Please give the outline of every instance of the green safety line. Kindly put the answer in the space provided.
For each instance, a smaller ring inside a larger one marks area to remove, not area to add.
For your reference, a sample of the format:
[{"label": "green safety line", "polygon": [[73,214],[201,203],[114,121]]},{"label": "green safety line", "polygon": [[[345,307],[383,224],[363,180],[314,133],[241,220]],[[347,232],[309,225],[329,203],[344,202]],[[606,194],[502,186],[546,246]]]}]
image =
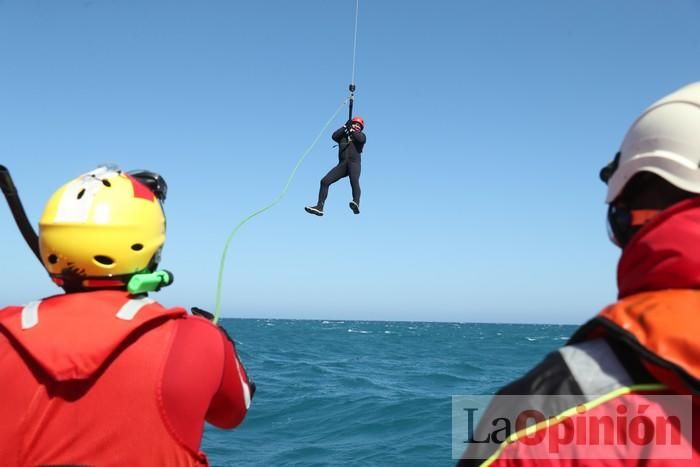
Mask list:
[{"label": "green safety line", "polygon": [[226,241],[221,258],[217,281],[216,300],[213,323],[218,324],[221,302],[222,280],[227,252],[230,244],[233,238],[241,226],[245,224],[247,221],[278,204],[286,194],[291,183],[299,167],[303,161],[313,149],[326,130],[347,102],[347,98],[336,110],[331,117],[326,123],[311,144],[302,155],[297,162],[288,178],[287,182],[282,191],[274,201],[268,205],[252,213],[239,222],[229,235]]},{"label": "green safety line", "polygon": [[523,437],[530,436],[543,429],[547,429],[581,413],[581,407],[584,411],[591,410],[613,399],[636,392],[657,391],[667,389],[667,386],[661,383],[652,383],[648,384],[639,384],[619,388],[597,398],[570,408],[559,414],[535,424],[526,427],[512,434],[500,444],[499,448],[487,459],[479,467],[488,467],[499,459],[504,450],[513,443],[520,441]]}]

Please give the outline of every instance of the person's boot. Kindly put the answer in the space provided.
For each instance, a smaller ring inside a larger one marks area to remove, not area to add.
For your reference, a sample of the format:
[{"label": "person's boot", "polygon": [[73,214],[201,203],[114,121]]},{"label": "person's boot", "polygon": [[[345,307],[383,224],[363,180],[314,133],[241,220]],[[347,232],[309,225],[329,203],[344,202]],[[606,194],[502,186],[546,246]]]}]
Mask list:
[{"label": "person's boot", "polygon": [[314,206],[307,206],[304,208],[307,213],[313,214],[319,216],[323,216],[323,206],[318,204]]},{"label": "person's boot", "polygon": [[358,203],[354,202],[356,201],[351,201],[349,204],[350,209],[352,210],[354,214],[359,214],[360,212]]}]

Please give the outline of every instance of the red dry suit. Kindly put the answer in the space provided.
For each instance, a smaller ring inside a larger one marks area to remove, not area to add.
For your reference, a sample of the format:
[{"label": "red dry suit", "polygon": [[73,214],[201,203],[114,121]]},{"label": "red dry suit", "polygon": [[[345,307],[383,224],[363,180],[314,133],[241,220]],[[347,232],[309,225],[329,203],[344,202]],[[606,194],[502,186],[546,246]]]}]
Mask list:
[{"label": "red dry suit", "polygon": [[182,466],[207,465],[207,459],[199,449],[205,420],[219,428],[233,428],[243,420],[254,390],[232,344],[221,330],[205,319],[190,315],[182,308],[167,309],[146,296],[134,297],[125,292],[103,290],[54,296],[22,307],[12,306],[0,310],[0,455],[2,465],[19,466],[61,464],[107,466]]},{"label": "red dry suit", "polygon": [[[700,465],[700,342],[700,197],[678,203],[663,211],[637,233],[623,251],[618,268],[619,301],[607,307],[596,317],[577,330],[567,345],[552,353],[523,377],[500,390],[484,414],[476,430],[466,443],[468,447],[459,466],[487,465],[492,467],[511,466],[633,466],[661,467]],[[507,439],[493,437],[493,427],[506,419],[516,419],[515,428]],[[542,416],[517,426],[518,415],[535,413]],[[485,441],[494,439],[495,443],[469,441]]]}]

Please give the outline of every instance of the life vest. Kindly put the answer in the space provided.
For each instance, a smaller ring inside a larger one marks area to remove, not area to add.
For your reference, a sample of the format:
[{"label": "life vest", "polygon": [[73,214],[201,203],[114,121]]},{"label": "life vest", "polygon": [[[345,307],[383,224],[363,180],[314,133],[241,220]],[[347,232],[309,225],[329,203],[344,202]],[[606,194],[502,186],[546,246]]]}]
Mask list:
[{"label": "life vest", "polygon": [[136,298],[119,291],[98,291],[55,296],[20,307],[8,307],[0,311],[0,376],[4,388],[0,392],[0,455],[3,465],[54,465],[61,464],[107,466],[182,466],[207,465],[206,457],[179,441],[164,417],[160,387],[165,364],[177,322],[187,314],[183,308],[167,309],[147,297]]},{"label": "life vest", "polygon": [[[471,443],[460,466],[607,466],[611,465],[634,466],[641,460],[650,466],[700,466],[700,417],[692,417],[698,406],[696,395],[700,343],[694,342],[700,322],[700,290],[664,290],[633,295],[607,307],[575,333],[568,345],[552,353],[525,376],[502,389],[484,413],[474,436],[480,443]],[[616,420],[614,428],[636,436],[639,423],[663,420],[659,426],[669,431],[663,433],[674,443],[640,442],[615,438],[585,438],[592,433],[605,433],[596,420]],[[524,427],[514,429],[500,445],[486,442],[494,431],[494,422],[506,418],[514,420],[534,409],[542,416],[537,420],[529,420]],[[678,428],[665,422],[679,415],[686,415]],[[623,409],[631,415],[620,418]]]},{"label": "life vest", "polygon": [[572,340],[574,342],[598,336],[604,336],[625,346],[637,354],[644,365],[657,378],[678,393],[700,394],[700,343],[698,339],[700,335],[700,290],[688,289],[668,289],[631,295],[602,310],[598,316],[579,330]]}]

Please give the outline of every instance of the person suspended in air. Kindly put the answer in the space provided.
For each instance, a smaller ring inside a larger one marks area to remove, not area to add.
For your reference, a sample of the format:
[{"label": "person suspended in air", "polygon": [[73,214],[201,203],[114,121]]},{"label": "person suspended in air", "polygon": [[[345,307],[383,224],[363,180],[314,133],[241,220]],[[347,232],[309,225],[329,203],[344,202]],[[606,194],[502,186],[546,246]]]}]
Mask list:
[{"label": "person suspended in air", "polygon": [[353,198],[349,205],[354,214],[359,214],[360,195],[361,191],[359,181],[361,170],[361,156],[366,140],[366,136],[363,131],[365,124],[361,116],[355,116],[332,134],[332,139],[338,143],[338,164],[329,171],[321,180],[317,205],[304,207],[307,213],[323,216],[323,210],[330,185],[345,177],[349,177]]}]

